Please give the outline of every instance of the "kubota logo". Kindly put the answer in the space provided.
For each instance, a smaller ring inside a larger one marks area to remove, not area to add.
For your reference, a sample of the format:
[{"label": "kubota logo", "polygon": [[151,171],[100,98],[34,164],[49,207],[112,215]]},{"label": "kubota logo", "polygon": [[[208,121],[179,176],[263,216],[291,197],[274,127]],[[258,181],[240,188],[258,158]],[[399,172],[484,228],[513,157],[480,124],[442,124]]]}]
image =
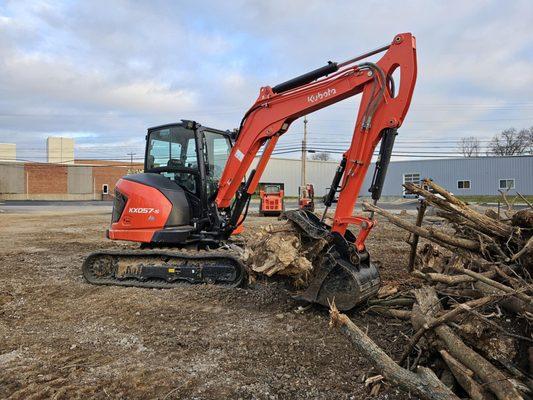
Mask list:
[{"label": "kubota logo", "polygon": [[129,213],[144,214],[159,214],[160,212],[160,210],[159,209],[149,208],[129,208]]},{"label": "kubota logo", "polygon": [[330,96],[336,94],[336,90],[333,88],[329,88],[323,92],[319,92],[315,94],[311,95],[307,97],[307,101],[310,103],[314,103],[321,100],[325,99]]}]

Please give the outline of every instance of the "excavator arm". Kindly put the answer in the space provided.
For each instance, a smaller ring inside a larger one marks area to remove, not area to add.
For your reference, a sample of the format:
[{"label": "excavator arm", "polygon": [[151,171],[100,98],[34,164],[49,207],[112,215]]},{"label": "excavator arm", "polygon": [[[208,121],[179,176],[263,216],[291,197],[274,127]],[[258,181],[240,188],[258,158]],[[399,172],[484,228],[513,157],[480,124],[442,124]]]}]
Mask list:
[{"label": "excavator arm", "polygon": [[[236,141],[222,175],[215,201],[219,210],[225,210],[229,215],[227,230],[232,232],[242,221],[242,214],[259,181],[280,136],[286,132],[293,121],[303,116],[324,108],[355,95],[362,94],[351,144],[344,154],[332,184],[329,205],[339,185],[340,193],[331,231],[344,236],[349,225],[358,225],[361,230],[354,243],[358,251],[364,251],[364,242],[374,222],[370,219],[353,215],[353,210],[375,149],[379,142],[383,140],[371,190],[373,200],[379,198],[396,131],[401,125],[408,110],[415,85],[417,70],[415,37],[407,32],[395,36],[391,43],[342,63],[333,63],[273,87],[262,87],[255,103],[244,116]],[[255,169],[251,171],[244,185],[242,183],[258,152],[264,146],[262,155]],[[357,63],[363,59],[385,51],[381,59],[375,63]],[[396,93],[392,74],[399,68],[400,84]]]}]

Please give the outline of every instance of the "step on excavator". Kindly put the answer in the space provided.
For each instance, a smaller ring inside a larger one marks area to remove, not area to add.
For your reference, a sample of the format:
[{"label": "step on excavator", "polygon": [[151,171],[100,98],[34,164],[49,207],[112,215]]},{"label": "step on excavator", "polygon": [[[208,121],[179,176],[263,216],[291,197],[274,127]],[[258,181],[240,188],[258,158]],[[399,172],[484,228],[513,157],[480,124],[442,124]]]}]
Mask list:
[{"label": "step on excavator", "polygon": [[[231,235],[242,230],[252,196],[279,138],[288,131],[291,124],[299,118],[353,96],[361,95],[351,144],[342,157],[325,200],[326,209],[322,218],[304,209],[285,213],[300,232],[303,241],[325,240],[327,244],[315,260],[308,287],[296,296],[302,300],[326,305],[333,300],[340,310],[349,310],[374,295],[380,287],[379,274],[365,247],[365,241],[374,224],[373,215],[367,217],[354,215],[354,207],[377,145],[381,142],[370,191],[374,203],[379,199],[396,136],[409,108],[417,74],[415,37],[408,33],[395,35],[391,43],[343,62],[329,62],[322,67],[272,87],[261,87],[257,100],[244,115],[238,130],[231,132],[209,128],[189,120],[150,128],[147,133],[144,173],[128,175],[119,180],[116,187],[111,227],[107,232],[108,239],[138,242],[141,248],[133,250],[103,250],[90,254],[83,263],[82,272],[87,281],[94,284],[166,288],[189,284],[207,283],[231,287],[241,286],[246,280],[246,270],[241,257],[242,250]],[[338,202],[331,224],[326,224],[326,213],[338,192]],[[250,170],[256,156],[261,149],[261,155],[255,169]],[[384,52],[377,62],[362,61]],[[397,88],[392,75],[401,77]],[[350,225],[358,228],[357,235],[352,232]]]}]

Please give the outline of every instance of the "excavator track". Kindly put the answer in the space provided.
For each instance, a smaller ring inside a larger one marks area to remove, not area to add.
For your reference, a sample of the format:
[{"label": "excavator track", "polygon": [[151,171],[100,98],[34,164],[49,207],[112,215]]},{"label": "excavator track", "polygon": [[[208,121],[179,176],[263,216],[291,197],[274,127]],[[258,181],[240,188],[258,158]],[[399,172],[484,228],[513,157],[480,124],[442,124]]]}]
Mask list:
[{"label": "excavator track", "polygon": [[92,253],[86,258],[82,266],[83,277],[91,284],[102,285],[129,286],[147,288],[158,288],[163,289],[177,287],[187,284],[212,284],[231,288],[241,286],[245,279],[246,271],[240,259],[229,251],[219,250],[176,251],[162,250],[106,250]]}]

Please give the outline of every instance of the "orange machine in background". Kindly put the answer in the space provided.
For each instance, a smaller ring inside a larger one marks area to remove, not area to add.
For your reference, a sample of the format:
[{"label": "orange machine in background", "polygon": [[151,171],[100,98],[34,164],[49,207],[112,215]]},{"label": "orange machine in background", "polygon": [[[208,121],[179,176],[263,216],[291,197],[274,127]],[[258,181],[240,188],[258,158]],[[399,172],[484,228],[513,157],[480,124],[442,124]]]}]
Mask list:
[{"label": "orange machine in background", "polygon": [[299,186],[299,194],[298,205],[299,209],[303,210],[307,210],[313,213],[315,209],[314,196],[314,188],[313,184],[307,184],[304,186]]},{"label": "orange machine in background", "polygon": [[260,196],[260,202],[259,211],[260,215],[267,216],[279,216],[284,210],[284,183],[260,183],[260,188],[259,192]]}]

